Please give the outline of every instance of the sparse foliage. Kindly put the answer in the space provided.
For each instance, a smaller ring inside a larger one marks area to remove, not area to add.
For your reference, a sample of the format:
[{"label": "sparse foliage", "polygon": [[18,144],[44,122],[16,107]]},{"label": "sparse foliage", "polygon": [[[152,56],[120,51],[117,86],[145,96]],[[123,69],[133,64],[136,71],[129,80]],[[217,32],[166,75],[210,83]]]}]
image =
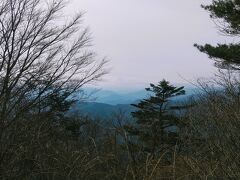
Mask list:
[{"label": "sparse foliage", "polygon": [[[218,27],[221,33],[228,36],[234,37],[238,39],[240,32],[240,1],[238,0],[213,0],[211,5],[202,6],[204,9],[210,12],[210,16],[214,21]],[[217,67],[224,68],[232,68],[238,70],[240,69],[240,45],[237,41],[236,43],[224,44],[218,44],[217,46],[213,46],[209,44],[203,45],[205,46],[195,44],[196,47],[202,52],[206,53],[210,58],[215,60],[215,64]]]},{"label": "sparse foliage", "polygon": [[39,0],[4,0],[0,2],[0,92],[1,122],[18,118],[31,108],[35,106],[41,101],[43,101],[53,94],[60,91],[64,94],[67,94],[62,91],[67,91],[69,96],[76,91],[83,85],[92,81],[98,80],[105,72],[103,68],[105,61],[96,61],[94,53],[89,49],[90,39],[87,29],[81,24],[82,18],[82,14],[78,14],[70,21],[64,21],[61,17],[61,13],[65,6],[65,2],[62,0],[47,1]]}]

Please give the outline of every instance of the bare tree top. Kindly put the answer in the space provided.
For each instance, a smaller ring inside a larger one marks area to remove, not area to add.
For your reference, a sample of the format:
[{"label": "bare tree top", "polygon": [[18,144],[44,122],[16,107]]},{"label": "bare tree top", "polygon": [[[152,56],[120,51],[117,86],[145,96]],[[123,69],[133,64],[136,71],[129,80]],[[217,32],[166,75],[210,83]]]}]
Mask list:
[{"label": "bare tree top", "polygon": [[62,89],[66,89],[71,92],[74,92],[84,85],[97,80],[106,73],[104,66],[106,62],[104,59],[99,61],[96,58],[95,53],[90,50],[91,40],[89,36],[88,29],[82,25],[82,13],[78,13],[69,21],[64,21],[62,16],[66,1],[62,0],[2,0],[0,3],[0,99],[2,106],[2,115],[6,113],[6,108],[10,111],[15,108],[18,103],[22,101],[23,97],[31,97],[32,105],[40,97],[47,97],[53,90]]}]

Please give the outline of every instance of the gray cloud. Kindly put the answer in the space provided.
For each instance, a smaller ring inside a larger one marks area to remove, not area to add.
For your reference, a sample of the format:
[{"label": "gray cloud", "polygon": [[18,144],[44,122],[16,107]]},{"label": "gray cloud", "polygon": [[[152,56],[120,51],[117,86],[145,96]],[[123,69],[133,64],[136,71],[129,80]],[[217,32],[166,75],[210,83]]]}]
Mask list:
[{"label": "gray cloud", "polygon": [[179,77],[179,74],[187,79],[193,79],[199,77],[209,77],[215,69],[212,62],[204,55],[198,52],[193,46],[194,43],[204,44],[206,42],[217,43],[220,39],[224,40],[224,37],[220,37],[207,12],[200,8],[200,4],[207,1],[189,0],[96,0],[72,0],[71,4],[68,8],[71,12],[84,10],[86,13],[84,23],[90,26],[94,42],[94,49],[98,52],[99,56],[103,56],[107,55],[110,59],[111,73],[106,77],[105,86],[132,86],[152,82],[156,82],[164,78],[176,83],[184,83],[183,79]]}]

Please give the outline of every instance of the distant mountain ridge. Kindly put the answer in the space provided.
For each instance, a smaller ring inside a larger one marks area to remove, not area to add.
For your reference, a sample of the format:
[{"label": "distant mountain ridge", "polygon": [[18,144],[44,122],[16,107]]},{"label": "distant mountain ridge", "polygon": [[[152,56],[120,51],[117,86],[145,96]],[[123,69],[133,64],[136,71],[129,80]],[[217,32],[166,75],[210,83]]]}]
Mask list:
[{"label": "distant mountain ridge", "polygon": [[144,90],[137,91],[131,92],[119,93],[114,91],[106,90],[100,90],[96,92],[91,96],[95,97],[95,102],[100,103],[108,104],[111,105],[126,104],[130,104],[134,103],[139,100],[147,97],[149,93]]},{"label": "distant mountain ridge", "polygon": [[[95,91],[92,96],[93,96],[94,102],[99,103],[107,104],[111,105],[126,104],[131,104],[136,103],[141,100],[150,96],[150,92],[147,92],[144,88],[143,90],[139,90],[126,92],[118,92],[110,90],[101,90]],[[194,94],[195,90],[194,88],[185,88],[186,90],[186,95],[180,96],[176,98],[179,99],[186,99],[186,97],[187,97]],[[86,93],[89,93],[94,92],[94,89],[86,89]]]},{"label": "distant mountain ridge", "polygon": [[113,117],[117,114],[121,112],[122,114],[123,112],[125,116],[130,117],[131,113],[132,112],[136,110],[137,109],[129,104],[124,104],[112,105],[103,103],[91,102],[80,102],[78,103],[77,103],[71,108],[70,113],[77,114],[79,114],[93,118],[95,118],[108,119]]},{"label": "distant mountain ridge", "polygon": [[[92,99],[95,99],[95,101],[85,102],[79,102],[77,103],[71,108],[70,113],[78,113],[82,115],[88,116],[92,118],[99,118],[108,119],[114,116],[114,114],[119,113],[120,111],[125,113],[126,116],[131,117],[131,112],[135,111],[137,109],[134,107],[130,105],[138,103],[141,99],[147,98],[151,94],[145,90],[136,91],[132,92],[118,93],[114,91],[106,90],[99,90],[101,91],[97,91],[92,95]],[[186,91],[186,95],[180,96],[176,98],[173,99],[173,101],[183,101],[188,98],[186,97],[193,95],[194,93],[195,92],[193,88],[188,88]],[[94,91],[94,89],[88,89],[86,93],[90,93]]]}]

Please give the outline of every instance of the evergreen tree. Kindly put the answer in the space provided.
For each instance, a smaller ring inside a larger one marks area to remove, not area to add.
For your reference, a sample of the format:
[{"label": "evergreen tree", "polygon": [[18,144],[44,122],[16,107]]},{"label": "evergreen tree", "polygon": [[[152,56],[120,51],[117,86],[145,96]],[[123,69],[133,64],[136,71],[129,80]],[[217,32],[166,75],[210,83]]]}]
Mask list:
[{"label": "evergreen tree", "polygon": [[[219,28],[220,32],[228,36],[232,36],[233,37],[238,38],[240,34],[240,0],[213,0],[211,5],[203,6],[202,4],[202,7],[206,10],[210,12],[210,17],[215,21]],[[195,44],[195,45],[200,51],[205,53],[209,55],[210,58],[216,61],[215,65],[218,67],[222,68],[231,67],[229,68],[240,70],[240,42],[235,42],[237,43],[223,44],[218,44],[217,46],[213,46],[209,44],[207,44],[203,46]]]},{"label": "evergreen tree", "polygon": [[154,155],[156,151],[164,147],[164,145],[171,145],[176,143],[176,130],[172,131],[171,132],[171,128],[175,128],[179,126],[178,117],[172,112],[176,108],[180,108],[180,106],[175,106],[170,102],[172,98],[181,95],[185,94],[184,87],[178,87],[172,86],[167,80],[163,80],[156,85],[152,84],[151,83],[149,88],[145,89],[152,94],[149,98],[141,100],[138,104],[133,104],[133,106],[137,108],[137,111],[133,112],[132,115],[136,120],[136,126],[126,127],[130,135],[137,136],[143,144],[144,150]]}]

